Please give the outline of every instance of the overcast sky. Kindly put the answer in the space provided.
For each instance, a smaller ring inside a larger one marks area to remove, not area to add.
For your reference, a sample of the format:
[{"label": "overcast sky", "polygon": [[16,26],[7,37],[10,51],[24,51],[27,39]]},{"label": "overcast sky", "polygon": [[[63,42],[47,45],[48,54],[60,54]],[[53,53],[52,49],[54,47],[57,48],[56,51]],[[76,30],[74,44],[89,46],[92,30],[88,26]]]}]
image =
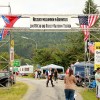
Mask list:
[{"label": "overcast sky", "polygon": [[[11,13],[14,14],[82,14],[82,10],[84,9],[85,3],[88,0],[0,0],[0,5],[8,5],[9,2],[11,6]],[[20,26],[25,27],[30,25],[30,20],[28,19],[21,19],[17,21],[14,26]],[[0,7],[0,14],[8,14],[9,11],[7,7]],[[100,6],[100,0],[94,0],[94,4],[95,3],[99,6]],[[4,20],[0,19],[0,22],[3,23],[3,21]],[[0,27],[4,26],[3,25],[3,24],[1,25],[0,23]],[[99,9],[100,9],[100,8],[97,8]]]}]

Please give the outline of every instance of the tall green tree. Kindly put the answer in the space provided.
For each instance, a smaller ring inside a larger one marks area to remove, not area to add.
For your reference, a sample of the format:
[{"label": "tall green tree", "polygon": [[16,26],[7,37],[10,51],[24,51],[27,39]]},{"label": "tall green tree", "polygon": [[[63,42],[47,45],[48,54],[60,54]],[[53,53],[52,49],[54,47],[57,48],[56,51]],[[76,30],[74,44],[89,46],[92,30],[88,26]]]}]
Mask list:
[{"label": "tall green tree", "polygon": [[87,0],[85,4],[85,7],[83,11],[84,14],[98,14],[99,12],[99,10],[97,8],[97,4],[95,4],[93,0]]},{"label": "tall green tree", "polygon": [[[95,4],[93,0],[87,0],[85,4],[85,7],[83,11],[84,14],[99,14],[99,12],[97,4]],[[94,25],[93,27],[97,27],[95,28],[99,27],[99,21],[100,19],[98,19]]]}]

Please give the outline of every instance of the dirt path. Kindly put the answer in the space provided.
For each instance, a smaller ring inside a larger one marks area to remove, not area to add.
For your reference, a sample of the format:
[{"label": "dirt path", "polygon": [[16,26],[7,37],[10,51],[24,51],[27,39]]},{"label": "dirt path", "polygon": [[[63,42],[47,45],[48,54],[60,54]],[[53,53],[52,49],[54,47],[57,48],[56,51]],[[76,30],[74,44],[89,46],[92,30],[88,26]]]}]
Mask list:
[{"label": "dirt path", "polygon": [[[64,85],[63,80],[59,80],[58,83],[53,83],[55,84],[55,88],[54,86],[53,88],[49,82],[49,87],[46,87],[46,79],[37,80],[33,79],[23,78],[17,78],[17,81],[20,81],[25,83],[28,84],[29,88],[27,92],[23,98],[21,99],[24,100],[65,100],[64,89]],[[77,97],[76,95],[76,100],[83,100],[80,94],[78,93],[80,92],[78,88],[76,90],[77,92],[76,93]]]}]

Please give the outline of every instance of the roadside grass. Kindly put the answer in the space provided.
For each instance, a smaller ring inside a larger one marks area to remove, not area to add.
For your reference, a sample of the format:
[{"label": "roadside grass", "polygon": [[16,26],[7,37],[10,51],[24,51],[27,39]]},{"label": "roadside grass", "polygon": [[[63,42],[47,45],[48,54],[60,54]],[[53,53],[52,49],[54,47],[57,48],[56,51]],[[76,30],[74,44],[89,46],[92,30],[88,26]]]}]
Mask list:
[{"label": "roadside grass", "polygon": [[83,100],[97,100],[96,95],[96,91],[94,90],[85,89],[85,90],[81,92],[81,94],[83,98]]},{"label": "roadside grass", "polygon": [[9,88],[2,88],[1,86],[0,91],[0,100],[21,100],[21,99],[24,95],[26,92],[28,88],[28,86],[24,83],[18,82]]}]

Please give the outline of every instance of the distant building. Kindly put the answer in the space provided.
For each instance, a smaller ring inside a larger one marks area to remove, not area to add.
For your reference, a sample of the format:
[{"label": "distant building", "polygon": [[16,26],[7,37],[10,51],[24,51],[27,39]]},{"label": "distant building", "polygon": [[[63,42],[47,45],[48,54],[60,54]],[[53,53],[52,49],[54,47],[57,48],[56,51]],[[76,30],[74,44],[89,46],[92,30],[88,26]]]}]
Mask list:
[{"label": "distant building", "polygon": [[34,67],[31,65],[22,65],[24,66],[20,66],[19,69],[19,73],[22,74],[26,74],[33,73]]}]

